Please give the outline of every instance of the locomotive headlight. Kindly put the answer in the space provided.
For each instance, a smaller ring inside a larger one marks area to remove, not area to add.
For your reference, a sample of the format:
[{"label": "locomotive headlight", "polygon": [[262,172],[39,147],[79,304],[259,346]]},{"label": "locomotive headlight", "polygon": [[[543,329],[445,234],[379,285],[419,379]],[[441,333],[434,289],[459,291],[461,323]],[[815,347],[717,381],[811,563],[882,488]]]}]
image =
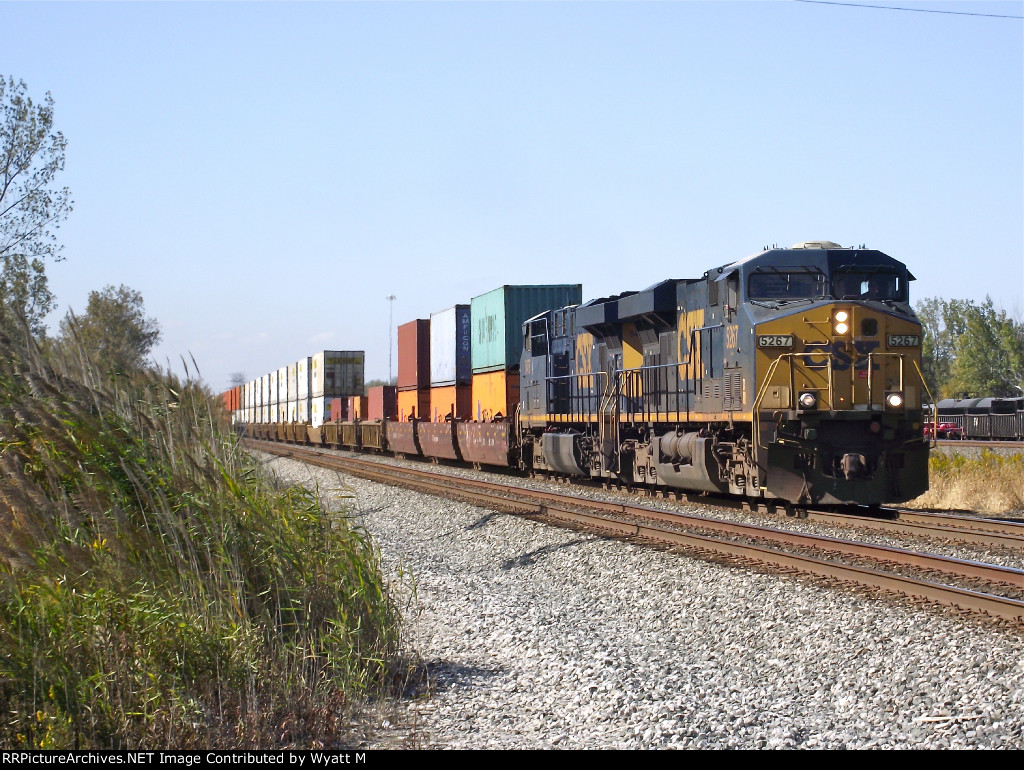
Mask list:
[{"label": "locomotive headlight", "polygon": [[812,409],[816,408],[818,399],[816,394],[812,392],[803,392],[799,394],[798,399],[799,406],[803,409]]},{"label": "locomotive headlight", "polygon": [[849,330],[849,313],[844,310],[835,311],[834,318],[834,330],[836,335],[845,335]]},{"label": "locomotive headlight", "polygon": [[902,407],[904,403],[904,398],[902,392],[890,392],[885,396],[886,404],[891,408],[896,409]]}]

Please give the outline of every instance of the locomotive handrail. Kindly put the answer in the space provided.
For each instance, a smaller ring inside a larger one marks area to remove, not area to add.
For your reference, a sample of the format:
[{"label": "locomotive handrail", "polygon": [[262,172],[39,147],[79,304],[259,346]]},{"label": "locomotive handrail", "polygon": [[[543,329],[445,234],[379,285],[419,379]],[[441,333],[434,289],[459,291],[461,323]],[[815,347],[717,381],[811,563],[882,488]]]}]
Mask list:
[{"label": "locomotive handrail", "polygon": [[[794,398],[794,392],[793,359],[797,357],[807,357],[807,352],[794,352],[780,354],[769,367],[752,408],[752,437],[755,448],[760,449],[767,449],[768,447],[761,444],[760,415],[760,405],[771,384],[772,376],[775,370],[783,359],[788,359],[790,374],[790,387],[788,409],[795,409]],[[828,408],[832,410],[833,402],[833,369],[832,364],[834,356],[830,353],[825,353],[826,359],[827,376]],[[808,390],[822,390],[819,388],[808,388]],[[823,354],[816,351],[814,355],[819,356]]]},{"label": "locomotive handrail", "polygon": [[[550,402],[551,395],[546,384],[554,380],[571,379],[581,379],[585,377],[605,377],[605,392],[607,392],[607,381],[609,376],[607,372],[601,371],[587,373],[580,373],[565,375],[549,376],[545,375],[545,388]],[[574,399],[580,401],[580,411],[577,413],[572,410],[572,405],[574,398],[570,389],[570,393],[569,397],[570,407],[568,414],[582,419],[584,414],[591,415],[591,411],[582,412],[583,407],[582,404],[585,399],[588,403],[593,399],[597,399],[599,409],[603,402],[604,392],[596,396],[590,395],[586,396],[578,395]]]},{"label": "locomotive handrail", "polygon": [[913,362],[923,387],[927,393],[932,405],[933,430],[931,438],[929,442],[929,447],[936,447],[938,439],[938,415],[937,404],[932,394],[921,369],[916,359],[911,359]]},{"label": "locomotive handrail", "polygon": [[[667,369],[686,365],[688,372],[690,362],[688,358],[686,361],[663,364],[647,365],[639,367],[626,368],[614,370],[614,374],[618,375],[617,379],[623,380],[627,379],[632,380],[638,377],[642,378],[644,373],[660,369]],[[682,398],[684,394],[692,392],[678,387],[673,391],[669,391],[667,379],[663,391],[656,387],[655,391],[656,395],[674,396],[676,414],[680,412],[680,403],[685,401],[685,409],[688,421],[691,409],[690,400]],[[626,413],[631,419],[638,414],[645,418],[649,418],[652,414],[661,414],[660,410],[647,408],[639,410],[626,409]],[[626,393],[627,397],[631,395],[643,395],[643,391],[639,394]],[[681,378],[684,384],[688,384],[687,378]]]}]

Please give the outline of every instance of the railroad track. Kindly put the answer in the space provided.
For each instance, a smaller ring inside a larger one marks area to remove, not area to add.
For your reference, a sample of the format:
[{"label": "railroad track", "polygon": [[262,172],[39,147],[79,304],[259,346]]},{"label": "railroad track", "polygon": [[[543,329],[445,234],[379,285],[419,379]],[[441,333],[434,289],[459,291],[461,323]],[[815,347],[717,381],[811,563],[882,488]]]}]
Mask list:
[{"label": "railroad track", "polygon": [[[806,574],[875,590],[879,590],[1024,623],[1024,570],[895,548],[625,504],[584,499],[578,496],[528,489],[499,482],[462,478],[440,473],[340,456],[326,450],[248,440],[243,443],[254,449],[335,470],[382,483],[461,500],[504,511],[542,518],[566,525],[683,549],[704,556]],[[946,529],[950,537],[978,535],[978,530]]]}]

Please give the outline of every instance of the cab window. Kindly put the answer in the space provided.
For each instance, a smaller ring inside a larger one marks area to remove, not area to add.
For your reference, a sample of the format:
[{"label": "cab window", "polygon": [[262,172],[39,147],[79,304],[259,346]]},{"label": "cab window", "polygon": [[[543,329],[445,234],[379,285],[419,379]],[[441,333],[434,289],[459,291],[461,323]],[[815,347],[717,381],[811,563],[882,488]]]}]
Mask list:
[{"label": "cab window", "polygon": [[803,271],[799,272],[775,271],[774,272],[754,273],[748,278],[748,298],[754,300],[797,299],[818,297],[823,295],[823,277],[820,273]]},{"label": "cab window", "polygon": [[901,300],[905,299],[904,283],[898,274],[889,272],[881,273],[857,272],[843,272],[833,275],[833,294],[836,299],[885,300]]}]

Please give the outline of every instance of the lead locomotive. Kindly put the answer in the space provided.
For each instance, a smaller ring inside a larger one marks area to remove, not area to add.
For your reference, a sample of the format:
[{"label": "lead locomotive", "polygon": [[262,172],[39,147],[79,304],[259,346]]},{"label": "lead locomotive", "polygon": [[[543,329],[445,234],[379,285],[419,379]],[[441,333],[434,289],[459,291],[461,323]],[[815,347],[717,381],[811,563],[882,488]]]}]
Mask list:
[{"label": "lead locomotive", "polygon": [[929,445],[922,432],[921,328],[908,301],[911,275],[903,264],[877,250],[847,248],[825,241],[772,249],[709,271],[699,278],[667,280],[645,289],[542,313],[525,322],[518,438],[521,464],[528,469],[797,502],[877,504],[907,501],[927,491]]}]

